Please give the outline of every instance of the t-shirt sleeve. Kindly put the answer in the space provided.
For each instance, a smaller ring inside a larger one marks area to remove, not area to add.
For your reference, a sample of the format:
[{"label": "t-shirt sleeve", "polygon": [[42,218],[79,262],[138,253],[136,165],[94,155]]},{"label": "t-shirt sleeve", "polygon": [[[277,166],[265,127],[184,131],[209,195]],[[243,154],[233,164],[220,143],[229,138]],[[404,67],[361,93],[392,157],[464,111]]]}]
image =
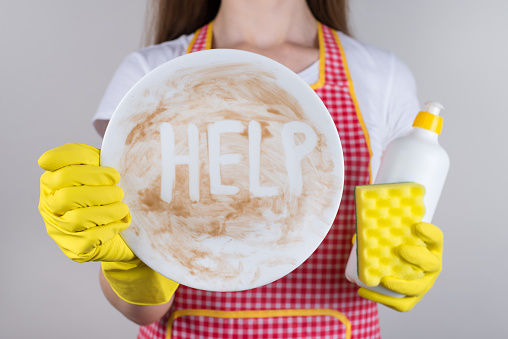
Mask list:
[{"label": "t-shirt sleeve", "polygon": [[373,178],[375,178],[380,164],[383,152],[391,141],[406,134],[411,130],[414,119],[420,109],[417,93],[415,80],[409,68],[393,53],[358,41],[340,33],[341,42],[343,46],[361,115],[365,124],[370,142],[370,148],[372,152],[371,167]]},{"label": "t-shirt sleeve", "polygon": [[117,69],[112,78],[99,105],[98,109],[93,118],[92,121],[94,127],[101,137],[104,135],[107,125],[119,103],[136,82],[149,72],[149,70],[143,58],[137,51],[128,55],[122,62]]},{"label": "t-shirt sleeve", "polygon": [[406,134],[412,129],[412,124],[420,109],[420,105],[417,96],[417,89],[414,77],[407,65],[394,55],[392,53],[391,64],[391,76],[389,80],[388,102],[387,103],[386,125],[387,129],[383,143],[383,150],[393,140]]}]

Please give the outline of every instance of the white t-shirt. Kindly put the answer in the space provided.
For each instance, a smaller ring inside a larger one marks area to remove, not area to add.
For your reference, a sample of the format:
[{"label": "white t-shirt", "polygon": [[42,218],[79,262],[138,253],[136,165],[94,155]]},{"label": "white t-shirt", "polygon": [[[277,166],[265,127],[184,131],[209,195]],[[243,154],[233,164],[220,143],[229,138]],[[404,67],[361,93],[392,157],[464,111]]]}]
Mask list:
[{"label": "white t-shirt", "polygon": [[[406,65],[392,53],[374,47],[360,42],[350,37],[338,32],[346,57],[359,107],[369,135],[372,153],[371,166],[373,178],[375,178],[383,151],[390,141],[405,134],[410,130],[414,119],[420,108],[417,98],[414,78]],[[105,94],[93,119],[93,123],[98,133],[102,136],[106,128],[107,124],[120,101],[132,86],[145,75],[158,66],[174,58],[185,54],[194,35],[183,35],[178,39],[147,47],[128,55],[119,66],[107,88]],[[316,62],[298,74],[309,84],[315,83],[319,77],[319,63]]]}]

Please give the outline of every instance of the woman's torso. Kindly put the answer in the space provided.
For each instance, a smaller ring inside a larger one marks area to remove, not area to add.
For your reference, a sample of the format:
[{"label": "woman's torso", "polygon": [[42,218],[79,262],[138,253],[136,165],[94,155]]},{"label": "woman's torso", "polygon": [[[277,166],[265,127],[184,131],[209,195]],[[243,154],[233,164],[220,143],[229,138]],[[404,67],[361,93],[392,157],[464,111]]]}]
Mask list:
[{"label": "woman's torso", "polygon": [[[174,338],[197,337],[201,334],[203,338],[218,337],[285,337],[306,338],[345,337],[345,322],[352,323],[352,338],[379,337],[379,326],[375,304],[358,296],[356,287],[344,279],[344,271],[351,246],[351,239],[355,231],[353,189],[357,185],[369,184],[371,176],[370,166],[375,174],[381,151],[392,135],[399,136],[406,128],[404,123],[416,114],[417,104],[413,93],[401,107],[394,106],[399,115],[392,113],[388,119],[388,111],[384,112],[390,101],[390,81],[386,81],[387,85],[377,84],[387,72],[385,80],[402,80],[394,78],[396,61],[389,61],[392,55],[374,49],[381,61],[368,54],[362,56],[362,45],[347,37],[340,37],[333,31],[324,26],[322,43],[325,48],[324,63],[319,62],[303,72],[329,110],[337,126],[343,147],[345,164],[345,180],[344,193],[338,215],[329,233],[323,242],[306,262],[285,277],[265,286],[250,291],[221,293],[195,290],[182,285],[177,292],[175,302],[170,312],[160,321],[141,329],[140,338],[161,337],[170,322]],[[143,72],[150,69],[149,63],[156,64],[157,60],[164,60],[165,52],[172,42],[147,49],[134,58],[145,63]],[[205,42],[198,40],[203,37],[199,35],[194,40],[183,36],[180,40],[181,46],[192,44],[192,50],[204,49]],[[365,68],[376,68],[383,59],[393,69],[371,72],[371,80],[364,78],[370,74]],[[267,318],[258,318],[256,314],[241,311],[277,310],[281,312]],[[286,310],[302,310],[315,310],[308,314],[289,314]],[[326,310],[339,311],[347,320],[343,321]],[[217,315],[238,315],[244,319],[222,317]],[[187,310],[207,310],[207,312],[193,313]],[[355,63],[355,55],[364,59]],[[355,82],[353,74],[359,79],[359,87]],[[411,78],[406,83],[406,87],[411,87]],[[397,65],[404,71],[404,66]]]}]

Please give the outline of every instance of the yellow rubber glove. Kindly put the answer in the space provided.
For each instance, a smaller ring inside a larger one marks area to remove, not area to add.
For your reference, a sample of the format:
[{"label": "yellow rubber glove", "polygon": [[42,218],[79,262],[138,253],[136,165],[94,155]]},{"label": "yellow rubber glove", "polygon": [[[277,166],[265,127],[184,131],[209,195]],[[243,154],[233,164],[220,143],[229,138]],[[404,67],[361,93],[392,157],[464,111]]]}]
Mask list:
[{"label": "yellow rubber glove", "polygon": [[378,303],[382,304],[398,311],[405,312],[411,310],[431,288],[440,273],[442,269],[443,235],[442,231],[437,227],[431,224],[422,222],[414,225],[414,232],[427,246],[415,246],[401,245],[397,247],[395,252],[399,257],[422,270],[425,274],[422,278],[411,280],[406,280],[390,277],[385,277],[381,279],[381,285],[384,287],[400,294],[407,295],[403,298],[390,297],[368,290],[364,288],[360,288],[358,292],[360,296]]},{"label": "yellow rubber glove", "polygon": [[119,234],[130,225],[130,216],[127,205],[121,202],[123,198],[123,191],[117,184],[120,180],[120,175],[115,169],[100,166],[100,150],[84,144],[71,143],[61,146],[44,153],[39,160],[39,166],[46,171],[41,177],[41,189],[39,209],[46,225],[47,232],[67,256],[76,262],[102,261],[102,267],[105,277],[119,297],[128,302],[138,304],[162,304],[168,302],[179,285],[152,270],[136,257]]}]

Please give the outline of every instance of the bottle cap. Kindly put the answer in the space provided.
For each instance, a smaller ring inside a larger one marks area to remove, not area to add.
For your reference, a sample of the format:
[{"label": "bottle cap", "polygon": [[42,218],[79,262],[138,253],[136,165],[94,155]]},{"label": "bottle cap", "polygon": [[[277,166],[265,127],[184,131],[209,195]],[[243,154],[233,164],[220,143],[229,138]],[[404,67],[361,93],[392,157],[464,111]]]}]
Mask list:
[{"label": "bottle cap", "polygon": [[439,134],[441,133],[443,120],[439,115],[441,111],[444,107],[440,104],[436,102],[427,102],[426,105],[425,111],[420,111],[413,123],[413,127],[418,127],[426,129]]}]

